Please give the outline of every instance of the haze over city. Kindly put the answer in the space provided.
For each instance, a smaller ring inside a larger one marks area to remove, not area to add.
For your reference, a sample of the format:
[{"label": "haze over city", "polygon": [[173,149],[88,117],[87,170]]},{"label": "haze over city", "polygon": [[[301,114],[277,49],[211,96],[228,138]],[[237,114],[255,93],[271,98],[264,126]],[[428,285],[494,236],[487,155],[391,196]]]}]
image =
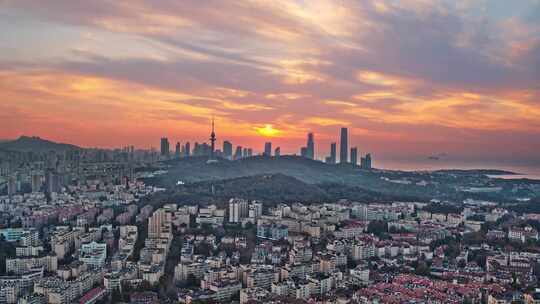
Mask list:
[{"label": "haze over city", "polygon": [[336,141],[340,127],[349,127],[351,146],[358,146],[361,152],[372,152],[379,159],[423,159],[435,155],[445,155],[457,162],[539,165],[540,143],[539,67],[540,49],[540,3],[536,1],[366,1],[215,1],[202,5],[197,1],[158,1],[151,4],[140,1],[47,1],[46,5],[38,1],[10,0],[0,3],[0,93],[2,97],[0,138],[13,139],[21,135],[33,135],[87,147],[159,147],[159,138],[165,136],[174,141],[202,141],[208,138],[210,117],[215,116],[219,143],[224,139],[262,151],[266,140],[280,145],[282,153],[298,153],[308,132],[314,132],[317,140],[317,158],[322,159],[329,153],[330,143]]}]

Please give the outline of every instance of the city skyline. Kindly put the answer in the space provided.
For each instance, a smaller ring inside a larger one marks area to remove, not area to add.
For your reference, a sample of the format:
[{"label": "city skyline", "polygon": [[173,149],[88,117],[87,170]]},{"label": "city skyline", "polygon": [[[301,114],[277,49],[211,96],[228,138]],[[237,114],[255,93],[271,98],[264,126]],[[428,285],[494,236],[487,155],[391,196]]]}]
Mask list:
[{"label": "city skyline", "polygon": [[[236,154],[232,153],[233,147],[233,143],[227,139],[222,139],[222,149],[216,149],[215,144],[218,140],[216,135],[215,120],[212,116],[210,139],[210,145],[206,142],[199,143],[195,142],[195,150],[202,146],[202,151],[194,151],[195,156],[209,156],[209,162],[215,162],[218,157],[230,160],[236,160],[257,155],[257,150],[236,145]],[[335,143],[331,144],[329,155],[317,155],[315,152],[316,146],[314,133],[310,131],[307,135],[307,142],[305,146],[301,146],[299,153],[291,153],[288,155],[298,155],[310,159],[321,161],[330,164],[336,164]],[[340,164],[351,164],[358,165],[358,147],[351,147],[350,154],[350,159],[347,157],[349,137],[347,128],[343,127],[340,130]],[[175,151],[171,150],[168,137],[162,137],[160,141],[160,156],[164,159],[171,159],[171,153],[173,152],[174,158],[180,158],[192,156],[188,148],[187,150],[185,145],[189,145],[189,141],[185,143],[183,148],[179,141],[175,146]],[[267,141],[259,155],[267,157],[282,157],[280,145],[273,150],[271,141]],[[372,169],[371,153],[367,153],[365,158],[360,155],[360,166],[365,169]]]},{"label": "city skyline", "polygon": [[[538,1],[518,2],[407,1],[403,3],[372,1],[344,1],[338,4],[329,1],[222,3],[206,6],[166,1],[150,6],[139,3],[127,5],[106,2],[76,3],[57,0],[47,3],[47,9],[33,1],[7,1],[2,4],[0,46],[4,50],[0,56],[0,88],[3,94],[1,139],[10,139],[26,134],[87,147],[116,147],[121,146],[156,147],[156,139],[166,135],[171,139],[180,138],[193,142],[207,136],[207,118],[214,114],[224,136],[242,146],[261,147],[269,139],[280,146],[282,154],[296,152],[309,132],[316,133],[320,148],[316,155],[326,155],[338,127],[349,127],[350,144],[385,159],[400,157],[423,158],[443,153],[462,160],[518,161],[539,164],[540,134],[538,96]],[[240,23],[224,16],[229,14],[244,16]]]}]

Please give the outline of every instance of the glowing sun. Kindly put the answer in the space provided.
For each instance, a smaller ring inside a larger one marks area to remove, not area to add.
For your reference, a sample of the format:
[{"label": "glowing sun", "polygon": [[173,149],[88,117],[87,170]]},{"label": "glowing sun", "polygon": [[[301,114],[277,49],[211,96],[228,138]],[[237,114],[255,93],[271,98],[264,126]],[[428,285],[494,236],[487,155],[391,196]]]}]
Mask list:
[{"label": "glowing sun", "polygon": [[267,137],[272,137],[277,135],[281,132],[277,129],[273,128],[274,127],[270,124],[265,124],[264,127],[254,127],[255,130],[261,135]]}]

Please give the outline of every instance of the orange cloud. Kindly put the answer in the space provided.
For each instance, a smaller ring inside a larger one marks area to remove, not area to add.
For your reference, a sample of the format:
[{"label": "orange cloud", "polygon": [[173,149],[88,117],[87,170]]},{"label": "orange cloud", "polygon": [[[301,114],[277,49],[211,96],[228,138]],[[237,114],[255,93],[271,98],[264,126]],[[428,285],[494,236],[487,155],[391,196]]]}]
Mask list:
[{"label": "orange cloud", "polygon": [[343,120],[333,118],[321,117],[310,117],[308,118],[303,120],[303,123],[311,125],[316,125],[325,127],[330,126],[347,126],[351,123],[350,122]]}]

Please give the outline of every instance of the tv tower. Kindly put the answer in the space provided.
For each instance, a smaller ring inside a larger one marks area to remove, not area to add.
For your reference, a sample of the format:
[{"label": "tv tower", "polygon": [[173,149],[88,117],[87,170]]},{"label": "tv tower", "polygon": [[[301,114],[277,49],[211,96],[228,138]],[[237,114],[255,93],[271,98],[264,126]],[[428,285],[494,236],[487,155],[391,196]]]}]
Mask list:
[{"label": "tv tower", "polygon": [[212,116],[212,131],[210,137],[211,145],[211,149],[210,160],[214,160],[214,155],[215,147],[216,137],[214,127],[214,119]]}]

